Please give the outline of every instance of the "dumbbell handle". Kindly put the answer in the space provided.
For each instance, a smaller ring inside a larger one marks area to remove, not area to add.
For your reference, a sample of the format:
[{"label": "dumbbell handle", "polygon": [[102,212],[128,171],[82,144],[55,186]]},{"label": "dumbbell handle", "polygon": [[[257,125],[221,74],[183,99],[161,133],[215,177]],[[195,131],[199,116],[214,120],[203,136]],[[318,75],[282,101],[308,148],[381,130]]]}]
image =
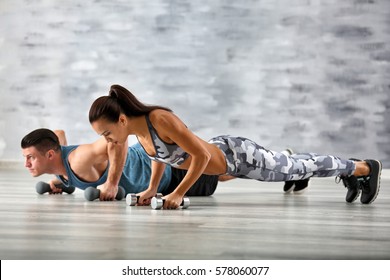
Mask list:
[{"label": "dumbbell handle", "polygon": [[[52,192],[52,190],[49,183],[43,182],[41,181],[36,184],[36,189],[37,193],[42,194],[49,192]],[[66,193],[71,194],[75,191],[75,187],[70,186],[68,187],[65,186],[61,183],[57,184],[55,184],[56,187],[62,189],[62,191]]]},{"label": "dumbbell handle", "polygon": [[[100,196],[100,190],[94,187],[89,187],[85,189],[84,194],[86,200],[91,201],[98,199]],[[118,191],[115,198],[117,200],[122,200],[124,197],[125,191],[123,187],[119,186],[118,189]]]},{"label": "dumbbell handle", "polygon": [[[152,197],[151,205],[152,209],[161,209],[163,206],[165,202],[165,199],[156,197],[154,197],[153,199]],[[189,198],[185,197],[184,197],[180,205],[181,206],[183,206],[183,208],[188,208],[190,204],[190,202]]]}]

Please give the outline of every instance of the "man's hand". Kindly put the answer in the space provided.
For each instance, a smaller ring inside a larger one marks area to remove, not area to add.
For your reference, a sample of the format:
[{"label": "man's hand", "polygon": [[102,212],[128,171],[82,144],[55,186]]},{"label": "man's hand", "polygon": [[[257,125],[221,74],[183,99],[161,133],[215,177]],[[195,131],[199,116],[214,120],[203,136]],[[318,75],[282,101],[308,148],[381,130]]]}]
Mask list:
[{"label": "man's hand", "polygon": [[107,151],[109,162],[109,169],[107,178],[106,182],[102,185],[98,186],[98,188],[101,192],[100,196],[100,200],[114,200],[116,196],[118,191],[118,187],[127,155],[127,140],[125,143],[121,144],[107,143]]},{"label": "man's hand", "polygon": [[103,201],[110,201],[114,200],[117,194],[118,190],[118,186],[116,185],[109,185],[106,183],[101,185],[100,185],[96,188],[100,190],[100,200]]},{"label": "man's hand", "polygon": [[50,180],[49,183],[51,190],[52,191],[48,193],[51,194],[62,194],[63,190],[61,188],[57,188],[55,184],[58,184],[58,181],[56,180]]}]

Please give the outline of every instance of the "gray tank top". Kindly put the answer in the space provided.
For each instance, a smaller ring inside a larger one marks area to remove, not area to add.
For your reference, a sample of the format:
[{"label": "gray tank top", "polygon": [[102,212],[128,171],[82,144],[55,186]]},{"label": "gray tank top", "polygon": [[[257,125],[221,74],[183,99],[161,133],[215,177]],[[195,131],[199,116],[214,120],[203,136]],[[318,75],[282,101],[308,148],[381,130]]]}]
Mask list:
[{"label": "gray tank top", "polygon": [[163,141],[159,136],[157,132],[151,123],[148,115],[145,115],[148,128],[154,147],[156,151],[156,155],[157,156],[153,157],[148,154],[150,159],[164,163],[174,167],[180,166],[190,155],[181,148],[181,147],[174,143],[170,144]]}]

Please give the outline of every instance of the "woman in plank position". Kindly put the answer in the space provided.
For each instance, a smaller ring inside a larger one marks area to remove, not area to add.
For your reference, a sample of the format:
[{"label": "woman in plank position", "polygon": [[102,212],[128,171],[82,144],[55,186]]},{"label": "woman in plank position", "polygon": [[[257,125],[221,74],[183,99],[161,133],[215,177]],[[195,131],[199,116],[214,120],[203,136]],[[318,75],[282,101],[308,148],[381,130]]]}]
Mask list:
[{"label": "woman in plank position", "polygon": [[347,202],[353,202],[362,191],[361,202],[365,204],[372,203],[377,196],[379,190],[381,167],[381,162],[377,160],[349,160],[330,155],[320,155],[313,153],[302,153],[289,156],[281,153],[269,150],[246,138],[224,135],[215,137],[207,142],[198,137],[168,108],[143,104],[127,89],[118,85],[112,85],[108,96],[102,96],[95,100],[89,111],[89,120],[94,130],[100,135],[104,136],[108,142],[117,143],[124,143],[130,135],[135,135],[149,157],[153,160],[151,178],[148,189],[141,193],[140,201],[147,200],[155,195],[166,164],[181,169],[188,170],[184,178],[173,192],[164,197],[165,201],[164,208],[169,209],[178,208],[184,195],[202,174],[217,175],[223,175],[240,178],[247,178],[262,181],[290,181],[303,180],[313,176],[324,177],[339,176],[348,189],[346,198]]}]

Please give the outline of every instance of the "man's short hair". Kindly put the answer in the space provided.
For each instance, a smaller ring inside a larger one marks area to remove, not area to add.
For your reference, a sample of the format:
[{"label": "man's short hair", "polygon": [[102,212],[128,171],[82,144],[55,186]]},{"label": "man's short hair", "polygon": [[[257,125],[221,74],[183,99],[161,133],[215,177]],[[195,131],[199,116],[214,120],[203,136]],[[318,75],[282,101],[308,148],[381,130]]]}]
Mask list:
[{"label": "man's short hair", "polygon": [[31,147],[35,147],[41,154],[45,154],[48,151],[52,149],[52,150],[56,151],[60,150],[60,145],[59,140],[56,134],[52,131],[48,129],[42,128],[41,129],[37,129],[31,132],[24,137],[21,142],[21,146],[23,149]]}]

